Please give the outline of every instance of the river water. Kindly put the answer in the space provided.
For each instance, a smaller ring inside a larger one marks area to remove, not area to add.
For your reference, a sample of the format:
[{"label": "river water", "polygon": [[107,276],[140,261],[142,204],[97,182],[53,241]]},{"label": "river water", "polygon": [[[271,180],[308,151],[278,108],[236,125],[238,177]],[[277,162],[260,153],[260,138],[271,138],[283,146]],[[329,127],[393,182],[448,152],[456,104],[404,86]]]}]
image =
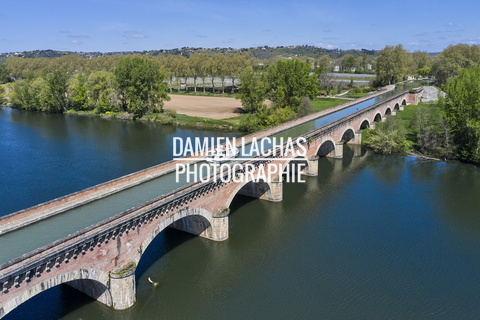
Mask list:
[{"label": "river water", "polygon": [[[170,229],[161,233],[147,250],[137,269],[137,304],[127,311],[114,311],[66,286],[55,287],[31,299],[9,314],[5,319],[254,319],[479,319],[480,312],[480,167],[461,163],[423,162],[411,157],[375,155],[363,149],[360,154],[347,147],[343,159],[319,159],[319,177],[306,177],[306,183],[284,184],[284,201],[276,203],[237,196],[232,205],[229,240],[215,242]],[[171,156],[171,136],[225,136],[224,132],[176,128],[145,123],[135,123],[22,112],[2,109],[0,114],[3,118],[0,135],[2,144],[19,144],[15,154],[0,154],[1,192],[1,212],[10,212],[168,160]],[[160,283],[156,288],[149,285],[148,277]],[[101,126],[102,135],[95,131]]]}]

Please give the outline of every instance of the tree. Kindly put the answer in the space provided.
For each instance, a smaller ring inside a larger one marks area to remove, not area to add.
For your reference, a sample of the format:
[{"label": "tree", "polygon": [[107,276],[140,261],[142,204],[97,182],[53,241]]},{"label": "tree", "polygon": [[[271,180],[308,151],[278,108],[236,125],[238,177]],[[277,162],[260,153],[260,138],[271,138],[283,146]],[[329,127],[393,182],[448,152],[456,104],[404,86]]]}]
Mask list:
[{"label": "tree", "polygon": [[177,59],[177,65],[178,75],[179,77],[184,79],[185,89],[186,93],[188,90],[188,78],[192,75],[192,71],[190,61],[192,61],[184,56],[178,56]]},{"label": "tree", "polygon": [[359,64],[363,69],[364,70],[368,69],[367,68],[368,61],[368,57],[366,53],[363,53],[362,57],[358,59],[360,60],[359,63],[361,64]]},{"label": "tree", "polygon": [[387,46],[381,50],[379,55],[376,60],[376,68],[377,82],[382,85],[388,84],[392,84],[396,82],[401,81],[407,74],[407,70],[409,54],[403,47],[402,45],[398,45],[394,47],[392,46]]},{"label": "tree", "polygon": [[407,149],[408,145],[405,135],[405,129],[403,125],[403,121],[401,119],[390,116],[388,116],[386,121],[377,123],[375,129],[367,131],[365,142],[367,146],[373,149],[375,153],[389,154],[403,151],[403,150]]},{"label": "tree", "polygon": [[157,112],[162,110],[164,101],[169,99],[167,92],[167,85],[165,81],[165,76],[158,66],[155,62],[138,57],[131,58],[127,57],[120,60],[114,74],[123,105],[126,110],[134,114],[134,118],[138,118],[149,112]]},{"label": "tree", "polygon": [[431,72],[431,68],[429,67],[425,67],[418,69],[417,72],[419,76],[423,77],[427,77],[429,76]]},{"label": "tree", "polygon": [[82,73],[77,73],[70,79],[68,89],[69,93],[69,97],[72,102],[72,105],[75,110],[87,110],[88,108],[87,99],[88,101],[88,94],[87,80],[86,76]]},{"label": "tree", "polygon": [[480,164],[480,70],[480,66],[475,68],[463,69],[457,77],[447,81],[445,88],[446,96],[445,100],[441,99],[440,103],[444,106],[446,117],[449,123],[454,142],[457,147],[459,159],[475,163]]},{"label": "tree", "polygon": [[51,100],[50,105],[49,112],[58,113],[62,113],[68,109],[67,90],[68,92],[68,82],[69,78],[67,73],[64,71],[57,70],[49,74],[48,73],[46,80],[49,92],[49,95]]},{"label": "tree", "polygon": [[[97,110],[95,111],[101,112],[115,110],[115,108],[119,107],[118,103],[117,94],[115,90],[115,77],[112,72],[104,71],[97,71],[89,74],[87,81],[88,95],[91,103]],[[119,109],[115,111],[124,111]]]},{"label": "tree", "polygon": [[212,92],[215,93],[215,78],[219,72],[218,70],[218,66],[216,62],[215,55],[212,55],[206,62],[206,68],[207,72],[211,79],[212,88]]},{"label": "tree", "polygon": [[438,85],[444,85],[448,79],[453,77],[459,74],[462,68],[472,68],[478,66],[480,63],[480,46],[478,45],[456,44],[458,45],[452,45],[444,49],[434,60],[432,68],[432,73]]},{"label": "tree", "polygon": [[412,53],[412,58],[415,66],[415,70],[416,70],[427,67],[431,67],[432,63],[430,57],[428,53],[424,51],[416,51]]},{"label": "tree", "polygon": [[355,73],[358,74],[363,74],[365,71],[363,67],[358,67],[357,69],[356,67]]},{"label": "tree", "polygon": [[416,108],[410,125],[412,130],[416,136],[416,142],[420,151],[420,152],[439,157],[451,157],[452,154],[448,124],[443,114],[442,109],[438,105],[428,104]]},{"label": "tree", "polygon": [[25,79],[19,80],[11,84],[11,89],[10,100],[14,107],[26,110],[39,111],[50,111],[51,97],[47,81],[43,77],[38,77],[33,79]]},{"label": "tree", "polygon": [[323,55],[316,59],[315,60],[315,67],[318,68],[324,69],[328,71],[330,68],[330,64],[331,60],[330,56],[326,55]]},{"label": "tree", "polygon": [[11,81],[11,77],[9,72],[7,68],[7,66],[5,62],[1,62],[0,65],[0,84],[3,84]]},{"label": "tree", "polygon": [[354,56],[350,54],[346,54],[342,59],[342,67],[344,71],[346,71],[350,72],[353,67],[355,67],[356,63],[356,60]]},{"label": "tree", "polygon": [[204,53],[198,53],[200,54],[195,54],[191,55],[189,59],[190,61],[190,65],[191,75],[193,79],[194,83],[194,91],[197,92],[197,79],[205,76],[205,63],[207,59],[206,54]]},{"label": "tree", "polygon": [[302,98],[300,105],[298,109],[297,114],[298,117],[302,117],[312,113],[314,112],[313,104],[312,106],[311,99],[307,96],[306,96]]},{"label": "tree", "polygon": [[235,81],[238,75],[240,75],[249,65],[249,61],[248,61],[246,53],[244,54],[231,54],[227,56],[227,67],[226,65],[228,77],[232,80],[232,86],[234,89],[235,85]]},{"label": "tree", "polygon": [[318,80],[320,88],[320,89],[324,89],[326,91],[327,95],[330,95],[330,91],[332,90],[335,85],[336,81],[334,75],[326,68],[319,68],[314,71],[317,75]]},{"label": "tree", "polygon": [[266,97],[266,85],[264,77],[261,73],[257,73],[250,68],[243,72],[240,76],[241,83],[240,98],[242,102],[243,107],[246,112],[253,113],[257,112],[264,104]]},{"label": "tree", "polygon": [[215,65],[214,72],[214,76],[220,78],[222,86],[222,94],[225,93],[225,79],[228,74],[227,59],[225,55],[223,54],[217,54],[213,56],[213,62]]},{"label": "tree", "polygon": [[200,53],[199,56],[200,63],[199,66],[199,71],[198,69],[199,76],[202,80],[202,85],[204,94],[206,91],[206,87],[205,83],[206,79],[208,76],[209,69],[209,65],[211,58],[212,57],[208,54],[204,53]]},{"label": "tree", "polygon": [[240,125],[240,130],[248,132],[254,132],[283,123],[292,119],[295,117],[295,113],[290,107],[280,108],[272,108],[262,107],[254,114],[249,114],[242,118]]},{"label": "tree", "polygon": [[4,87],[0,85],[0,104],[1,106],[4,102],[5,96],[4,96],[6,91]]},{"label": "tree", "polygon": [[275,107],[291,107],[293,111],[296,111],[300,104],[301,100],[305,95],[312,99],[318,94],[318,87],[317,80],[315,75],[310,75],[311,70],[309,64],[293,59],[291,60],[281,60],[269,67],[266,76],[268,88],[267,89],[267,97],[274,103]]}]

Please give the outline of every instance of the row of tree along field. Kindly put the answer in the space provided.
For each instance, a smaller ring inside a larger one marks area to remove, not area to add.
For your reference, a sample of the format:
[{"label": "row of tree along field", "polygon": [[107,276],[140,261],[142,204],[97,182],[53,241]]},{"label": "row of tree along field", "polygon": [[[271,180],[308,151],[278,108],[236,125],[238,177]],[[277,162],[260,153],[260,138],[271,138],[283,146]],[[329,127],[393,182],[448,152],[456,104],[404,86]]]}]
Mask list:
[{"label": "row of tree along field", "polygon": [[[204,91],[207,84],[214,86],[213,79],[218,77],[221,81],[222,91],[224,91],[225,85],[224,86],[225,79],[230,78],[234,86],[236,78],[243,70],[248,67],[251,63],[245,54],[231,54],[227,55],[221,54],[211,55],[202,53],[192,55],[188,58],[180,55],[158,56],[153,57],[149,56],[139,56],[154,63],[165,73],[169,82],[170,90],[172,90],[174,85],[178,86],[182,81],[186,83],[188,78],[193,78],[195,92],[200,81]],[[53,59],[45,58],[30,58],[8,57],[4,63],[0,65],[0,82],[5,82],[11,80],[16,81],[20,79],[31,78],[51,73],[55,71],[60,71],[71,75],[77,73],[82,73],[88,75],[95,72],[102,71],[114,73],[119,63],[125,56],[119,55],[101,57],[92,59],[88,59],[72,55],[68,55]]]}]

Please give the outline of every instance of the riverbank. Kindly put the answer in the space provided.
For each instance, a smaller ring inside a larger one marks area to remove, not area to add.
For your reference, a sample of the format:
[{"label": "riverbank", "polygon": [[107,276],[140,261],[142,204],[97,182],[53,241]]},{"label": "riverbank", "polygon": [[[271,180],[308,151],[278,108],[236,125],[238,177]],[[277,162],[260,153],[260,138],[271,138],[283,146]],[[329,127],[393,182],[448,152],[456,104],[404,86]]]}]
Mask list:
[{"label": "riverbank", "polygon": [[[211,114],[217,118],[202,116],[195,116],[190,114],[201,114],[209,115],[208,108],[199,111],[195,109],[195,102],[190,99],[190,104],[178,108],[189,114],[179,113],[175,110],[165,108],[164,112],[149,114],[135,120],[141,121],[172,125],[180,127],[188,127],[235,131],[239,131],[241,120],[247,113],[231,113],[231,107],[221,107],[218,103],[216,110]],[[99,117],[104,119],[127,120],[133,120],[134,115],[126,112],[116,112],[96,113],[92,111],[82,111],[68,110],[65,114],[69,115],[93,117]],[[321,111],[346,102],[344,99],[332,98],[314,98],[312,101],[313,112]],[[195,96],[191,96],[187,98],[199,99],[199,103],[205,104],[204,97]],[[208,97],[209,101],[216,99],[222,99],[219,97]],[[234,116],[224,118],[224,115],[232,115]]]},{"label": "riverbank", "polygon": [[394,117],[376,125],[375,129],[367,129],[363,131],[362,143],[376,152],[381,154],[400,153],[414,155],[427,160],[450,161],[459,161],[478,165],[478,162],[463,158],[458,146],[455,142],[452,135],[452,131],[445,116],[445,111],[441,104],[438,100],[439,96],[445,95],[433,87],[427,87],[427,91],[418,105],[406,105],[402,111],[397,111]]},{"label": "riverbank", "polygon": [[[135,121],[148,122],[152,122],[161,124],[172,125],[180,127],[189,127],[196,128],[215,129],[233,131],[239,131],[240,116],[228,119],[212,119],[208,118],[191,116],[183,114],[177,114],[176,112],[169,110],[163,111],[165,112],[146,115],[141,118],[135,119]],[[64,113],[67,115],[90,117],[97,117],[110,120],[125,120],[134,121],[134,114],[123,112],[119,112],[95,113],[91,111],[80,111],[70,110]]]}]

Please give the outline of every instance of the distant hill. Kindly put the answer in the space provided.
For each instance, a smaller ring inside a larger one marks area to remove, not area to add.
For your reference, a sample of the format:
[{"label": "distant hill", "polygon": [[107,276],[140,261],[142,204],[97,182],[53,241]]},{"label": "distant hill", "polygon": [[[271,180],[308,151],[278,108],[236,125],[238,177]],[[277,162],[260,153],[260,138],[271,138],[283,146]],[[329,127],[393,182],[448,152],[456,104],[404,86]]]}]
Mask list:
[{"label": "distant hill", "polygon": [[365,49],[357,50],[328,49],[305,45],[303,46],[285,46],[271,47],[265,46],[239,49],[227,48],[195,48],[187,47],[172,49],[141,51],[107,52],[78,52],[68,51],[46,50],[41,50],[18,52],[0,53],[0,61],[10,56],[14,56],[26,58],[54,58],[66,55],[73,55],[88,58],[115,55],[126,55],[130,54],[149,55],[157,56],[158,55],[167,55],[171,54],[188,56],[194,53],[211,53],[248,52],[250,56],[263,60],[278,57],[287,57],[304,56],[314,58],[325,54],[334,59],[350,54],[356,57],[366,54],[373,57],[378,56],[379,50],[369,50]]}]

